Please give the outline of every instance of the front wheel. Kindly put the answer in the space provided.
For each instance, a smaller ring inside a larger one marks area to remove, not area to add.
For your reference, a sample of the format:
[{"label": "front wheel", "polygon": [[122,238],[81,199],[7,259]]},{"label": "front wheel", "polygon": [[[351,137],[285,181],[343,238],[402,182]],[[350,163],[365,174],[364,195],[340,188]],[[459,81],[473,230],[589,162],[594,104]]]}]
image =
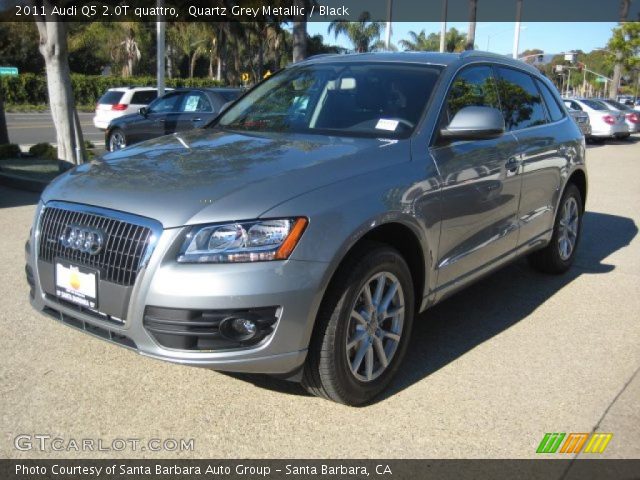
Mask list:
[{"label": "front wheel", "polygon": [[573,263],[580,238],[582,227],[583,201],[579,189],[573,184],[569,184],[566,189],[561,201],[555,224],[551,241],[546,247],[533,253],[529,257],[530,264],[535,268],[545,273],[560,274],[566,272]]},{"label": "front wheel", "polygon": [[108,150],[112,152],[126,147],[126,137],[123,131],[118,128],[114,128],[109,135],[108,146]]},{"label": "front wheel", "polygon": [[328,290],[319,312],[303,375],[303,386],[312,394],[350,405],[360,405],[369,401],[386,388],[399,368],[406,351],[414,315],[414,295],[412,278],[405,260],[395,249],[373,243],[349,258],[337,273]]}]

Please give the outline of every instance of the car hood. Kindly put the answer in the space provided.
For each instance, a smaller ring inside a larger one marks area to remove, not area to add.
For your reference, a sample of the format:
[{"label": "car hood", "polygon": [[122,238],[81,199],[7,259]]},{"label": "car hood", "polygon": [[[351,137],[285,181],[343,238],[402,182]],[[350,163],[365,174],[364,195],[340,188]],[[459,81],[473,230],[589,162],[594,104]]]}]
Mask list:
[{"label": "car hood", "polygon": [[409,141],[368,138],[352,138],[295,134],[240,133],[215,130],[200,130],[162,137],[107,154],[101,158],[75,168],[54,180],[43,194],[43,201],[58,200],[92,205],[131,213],[156,219],[168,228],[192,224],[256,218],[276,205],[294,197],[340,180],[410,160]]}]

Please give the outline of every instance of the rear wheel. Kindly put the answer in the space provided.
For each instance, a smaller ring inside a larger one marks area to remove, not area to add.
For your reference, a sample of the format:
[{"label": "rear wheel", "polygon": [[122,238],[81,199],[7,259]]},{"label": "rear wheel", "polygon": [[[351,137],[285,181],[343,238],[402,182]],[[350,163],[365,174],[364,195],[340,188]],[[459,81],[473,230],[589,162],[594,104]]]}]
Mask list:
[{"label": "rear wheel", "polygon": [[573,184],[569,184],[566,189],[562,198],[555,223],[551,242],[544,248],[531,254],[529,258],[530,264],[535,268],[546,273],[558,274],[566,272],[573,263],[580,238],[582,227],[583,202],[579,189]]},{"label": "rear wheel", "polygon": [[302,383],[309,392],[344,404],[359,405],[368,402],[388,385],[397,371],[405,354],[412,326],[414,310],[413,282],[406,262],[397,251],[384,245],[372,244],[353,256],[340,268],[328,290],[319,312],[304,371]]},{"label": "rear wheel", "polygon": [[109,136],[108,145],[109,151],[115,151],[126,147],[126,137],[124,133],[121,129],[115,128],[110,132]]}]

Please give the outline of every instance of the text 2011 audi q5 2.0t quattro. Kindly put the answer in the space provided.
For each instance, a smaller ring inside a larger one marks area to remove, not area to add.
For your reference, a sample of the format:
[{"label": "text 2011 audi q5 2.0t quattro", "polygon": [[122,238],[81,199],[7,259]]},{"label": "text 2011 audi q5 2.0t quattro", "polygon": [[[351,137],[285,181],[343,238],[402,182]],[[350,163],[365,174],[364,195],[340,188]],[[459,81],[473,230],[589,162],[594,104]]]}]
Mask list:
[{"label": "text 2011 audi q5 2.0t quattro", "polygon": [[312,393],[353,405],[368,401],[387,386],[402,364],[415,314],[518,256],[528,255],[534,267],[558,274],[571,267],[579,240],[587,188],[584,139],[551,83],[530,66],[495,55],[473,52],[462,54],[398,53],[322,56],[288,67],[248,92],[205,129],[166,136],[114,152],[59,176],[43,193],[27,248],[27,273],[34,307],[68,324],[158,359],[228,371],[272,374],[300,381]]}]

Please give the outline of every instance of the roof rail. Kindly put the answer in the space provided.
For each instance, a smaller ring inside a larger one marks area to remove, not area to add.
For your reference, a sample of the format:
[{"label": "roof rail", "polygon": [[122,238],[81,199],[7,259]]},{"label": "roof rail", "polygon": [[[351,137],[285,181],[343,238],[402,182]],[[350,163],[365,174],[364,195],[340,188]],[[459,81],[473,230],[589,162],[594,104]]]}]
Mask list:
[{"label": "roof rail", "polygon": [[508,58],[512,58],[507,55],[503,55],[491,52],[476,50],[468,50],[460,53],[461,58],[467,58],[469,57],[480,56],[498,58],[503,59]]},{"label": "roof rail", "polygon": [[303,60],[307,60],[320,58],[334,56],[339,55],[341,54],[335,53],[325,53],[321,54],[318,54],[307,57]]}]

